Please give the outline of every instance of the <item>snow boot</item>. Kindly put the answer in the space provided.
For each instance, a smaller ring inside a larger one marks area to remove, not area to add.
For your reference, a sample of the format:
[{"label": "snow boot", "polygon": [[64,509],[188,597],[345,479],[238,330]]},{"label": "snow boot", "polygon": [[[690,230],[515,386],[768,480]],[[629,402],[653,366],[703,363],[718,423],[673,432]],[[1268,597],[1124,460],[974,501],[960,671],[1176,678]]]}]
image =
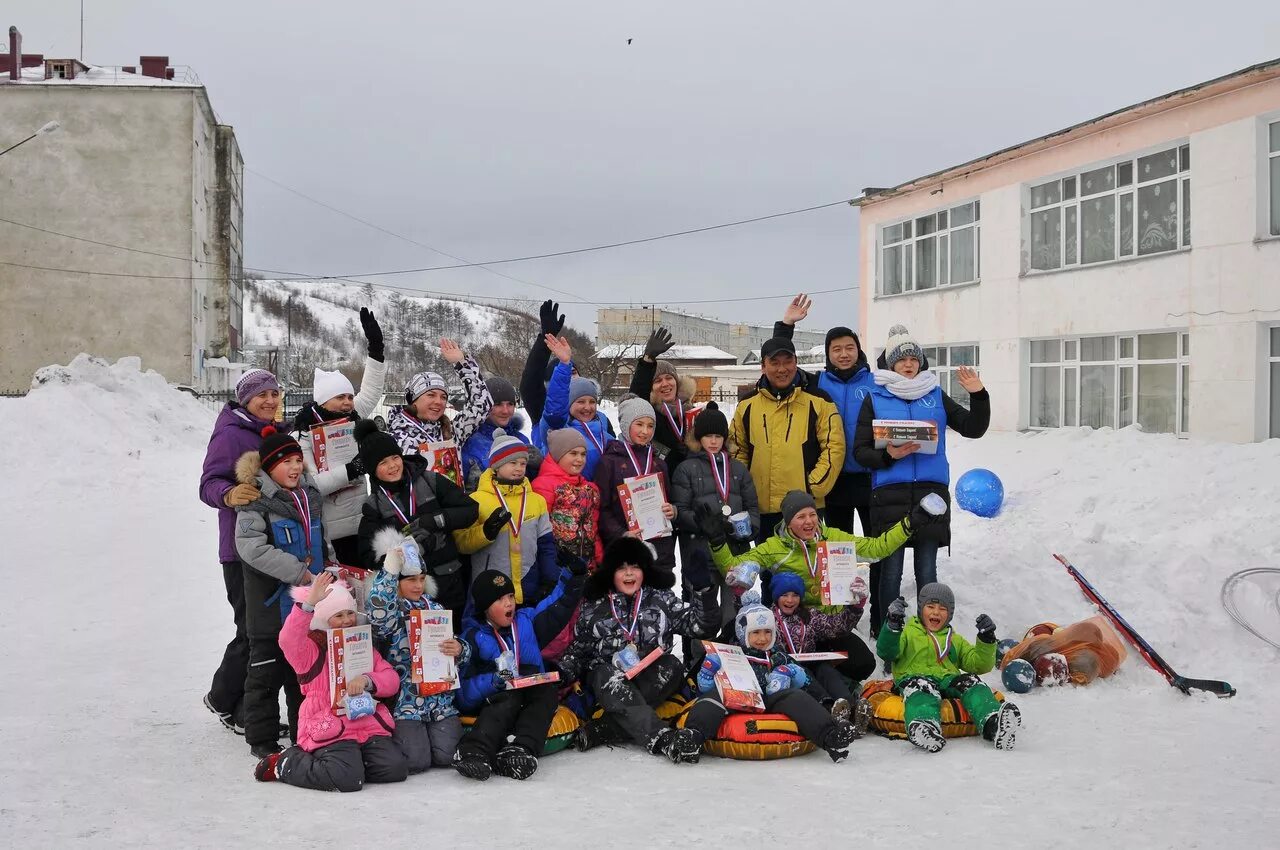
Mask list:
[{"label": "snow boot", "polygon": [[264,782],[268,782],[277,781],[279,777],[279,764],[284,752],[278,752],[266,756],[259,760],[254,771],[254,776],[257,781]]},{"label": "snow boot", "polygon": [[219,711],[212,703],[210,693],[206,693],[202,700],[205,707],[218,718],[223,727],[239,735],[243,736],[245,732],[243,725],[235,720],[233,713]]},{"label": "snow boot", "polygon": [[657,733],[647,742],[646,748],[650,754],[657,755],[669,755],[674,741],[677,730],[668,727],[661,730]]},{"label": "snow boot", "polygon": [[580,726],[574,737],[575,748],[580,752],[585,752],[598,746],[605,745],[612,749],[615,744],[624,744],[628,739],[611,719],[606,717],[590,720]]},{"label": "snow boot", "polygon": [[855,740],[864,737],[868,729],[873,712],[872,704],[864,698],[858,697],[853,708],[852,716],[850,720],[853,726],[855,734]]},{"label": "snow boot", "polygon": [[682,728],[675,731],[665,752],[674,764],[695,764],[699,762],[704,740],[701,732],[693,729]]},{"label": "snow boot", "polygon": [[497,753],[494,770],[497,775],[511,778],[522,781],[529,778],[536,772],[539,760],[523,747],[515,744],[509,744]]},{"label": "snow boot", "polygon": [[914,720],[909,725],[907,731],[907,738],[910,743],[926,752],[935,753],[941,751],[945,745],[946,741],[938,725],[932,722],[924,720]]},{"label": "snow boot", "polygon": [[848,755],[847,747],[857,737],[855,727],[848,720],[836,720],[830,728],[825,733],[821,742],[822,747],[833,761],[838,763],[844,760]]},{"label": "snow boot", "polygon": [[257,759],[263,759],[272,755],[278,754],[283,750],[276,741],[267,743],[257,744],[251,746],[251,755]]},{"label": "snow boot", "polygon": [[832,703],[829,708],[831,716],[838,721],[849,721],[852,713],[852,707],[847,699],[839,698]]},{"label": "snow boot", "polygon": [[467,778],[479,781],[486,781],[494,771],[489,762],[477,754],[469,754],[465,755],[460,751],[454,753],[452,765],[458,773]]},{"label": "snow boot", "polygon": [[1017,706],[1009,702],[1004,702],[998,711],[987,718],[983,725],[983,738],[992,741],[997,749],[1004,750],[1009,750],[1013,749],[1018,731],[1021,725],[1021,714]]}]

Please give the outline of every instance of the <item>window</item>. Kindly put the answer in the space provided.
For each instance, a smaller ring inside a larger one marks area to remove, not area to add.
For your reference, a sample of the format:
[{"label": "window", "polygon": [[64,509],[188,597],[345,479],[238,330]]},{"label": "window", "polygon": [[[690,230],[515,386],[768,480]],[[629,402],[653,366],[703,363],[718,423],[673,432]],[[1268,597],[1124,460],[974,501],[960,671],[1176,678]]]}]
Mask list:
[{"label": "window", "polygon": [[[1147,432],[1186,433],[1189,428],[1189,334],[1166,332],[1117,336],[1113,335],[1030,341],[1028,419],[1030,428],[1046,428],[1077,425],[1087,427],[1124,427],[1137,423]],[[1280,381],[1280,334],[1273,335],[1273,352],[1278,353],[1272,375],[1273,387]],[[1275,407],[1280,399],[1273,403],[1273,429],[1277,426]]]},{"label": "window", "polygon": [[1274,327],[1269,330],[1270,337],[1269,344],[1270,400],[1270,421],[1269,436],[1273,438],[1280,437],[1280,327]]},{"label": "window", "polygon": [[[1029,190],[1028,236],[1031,270],[1048,270],[1096,264],[1190,247],[1190,145],[1182,145],[1031,186]],[[1273,167],[1273,184],[1280,179],[1280,166]]]},{"label": "window", "polygon": [[978,281],[980,276],[980,201],[970,202],[881,228],[879,290],[880,295],[892,295]]},{"label": "window", "polygon": [[959,366],[979,367],[979,346],[975,344],[924,347],[923,352],[931,370],[939,375],[941,389],[954,400],[967,407],[970,405],[970,395],[961,385],[955,373]]},{"label": "window", "polygon": [[1270,210],[1269,223],[1269,231],[1271,235],[1280,235],[1280,121],[1269,124],[1268,131],[1268,158]]}]

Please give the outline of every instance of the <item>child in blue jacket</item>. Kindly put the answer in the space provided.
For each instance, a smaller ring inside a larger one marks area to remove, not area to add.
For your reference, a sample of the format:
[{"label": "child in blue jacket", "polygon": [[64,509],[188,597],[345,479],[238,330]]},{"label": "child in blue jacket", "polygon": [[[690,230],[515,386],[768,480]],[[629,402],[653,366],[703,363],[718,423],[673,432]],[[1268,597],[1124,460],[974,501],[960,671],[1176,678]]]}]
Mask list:
[{"label": "child in blue jacket", "polygon": [[550,431],[565,428],[573,428],[584,435],[587,445],[587,462],[581,474],[588,479],[593,479],[596,467],[607,445],[614,439],[608,420],[598,409],[600,391],[595,382],[585,377],[575,377],[573,373],[572,350],[566,339],[547,334],[545,343],[559,361],[555,367],[548,386],[546,402],[542,416],[534,432],[534,443],[544,455],[547,451],[547,435]]}]

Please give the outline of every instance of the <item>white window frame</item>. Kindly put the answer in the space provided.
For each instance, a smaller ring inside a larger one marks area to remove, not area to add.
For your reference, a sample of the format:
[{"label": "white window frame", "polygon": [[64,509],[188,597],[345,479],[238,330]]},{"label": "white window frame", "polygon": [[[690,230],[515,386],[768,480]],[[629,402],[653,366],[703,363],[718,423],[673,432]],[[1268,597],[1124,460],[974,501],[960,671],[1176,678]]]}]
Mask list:
[{"label": "white window frame", "polygon": [[1271,326],[1267,330],[1266,354],[1267,371],[1264,379],[1268,388],[1267,399],[1268,421],[1268,438],[1280,437],[1280,420],[1270,416],[1271,406],[1274,402],[1270,392],[1271,382],[1271,372],[1280,367],[1280,350],[1272,343],[1272,339],[1280,334],[1280,326]]},{"label": "white window frame", "polygon": [[[876,245],[876,297],[893,297],[977,284],[981,282],[981,198],[974,197],[963,201],[906,217],[878,226]],[[952,280],[950,257],[951,242],[955,234],[972,229],[974,241],[974,274],[972,279],[957,281]],[[897,261],[904,286],[900,292],[885,292],[886,250],[900,247],[905,248]],[[931,241],[935,247],[935,264],[932,284],[922,286],[918,279],[920,245]],[[972,221],[957,225],[953,224],[956,210],[971,206],[973,211]],[[886,235],[891,229],[902,227],[911,235],[905,235],[886,243]],[[923,235],[919,232],[921,221],[933,218],[935,230]],[[945,216],[946,226],[939,226],[940,216]]]},{"label": "white window frame", "polygon": [[[1023,210],[1024,275],[1030,276],[1139,260],[1168,255],[1191,248],[1190,218],[1192,207],[1190,194],[1193,174],[1189,139],[1171,141],[1119,157],[1101,161],[1025,183],[1022,188]],[[1140,240],[1138,191],[1174,180],[1178,243],[1175,248],[1146,253],[1140,253]],[[1082,206],[1086,201],[1114,198],[1116,223],[1111,248],[1111,258],[1084,262],[1083,221]],[[1059,211],[1058,265],[1051,268],[1036,268],[1032,245],[1032,216],[1055,209]],[[1171,150],[1175,153],[1178,168],[1172,174],[1146,180],[1141,179],[1139,160]],[[1082,178],[1089,173],[1110,168],[1114,174],[1117,168],[1127,164],[1131,170],[1129,182],[1123,186],[1118,186],[1118,177],[1108,189],[1085,191]],[[1128,254],[1121,254],[1122,206],[1125,195],[1130,196],[1132,205],[1132,229]],[[1058,201],[1032,207],[1033,190],[1057,182]],[[1074,254],[1068,262],[1069,237],[1074,237]],[[1075,225],[1069,230],[1067,223],[1070,212],[1075,214]]]},{"label": "white window frame", "polygon": [[1269,196],[1269,202],[1265,205],[1261,233],[1267,239],[1280,237],[1280,194],[1271,192],[1270,169],[1279,167],[1280,157],[1280,116],[1263,123],[1262,148],[1264,155],[1262,179],[1264,197]]},{"label": "white window frame", "polygon": [[[1112,421],[1108,426],[1116,429],[1136,423],[1140,387],[1139,366],[1176,364],[1175,391],[1175,436],[1186,436],[1189,432],[1189,413],[1186,397],[1189,388],[1190,338],[1187,329],[1159,329],[1157,330],[1116,334],[1087,334],[1064,337],[1036,338],[1028,340],[1027,355],[1027,390],[1024,409],[1027,415],[1028,430],[1050,430],[1063,427],[1092,427],[1079,425],[1081,410],[1080,376],[1083,366],[1112,366],[1114,398]],[[1034,370],[1056,370],[1058,374],[1058,425],[1035,425],[1032,410],[1035,400],[1032,396],[1030,374]],[[1138,359],[1139,338],[1144,335],[1176,333],[1176,357]],[[1107,360],[1081,361],[1081,340],[1107,336],[1114,340],[1114,357]],[[1031,343],[1049,343],[1058,342],[1058,358],[1056,362],[1036,363],[1031,361]],[[1122,386],[1127,373],[1133,405],[1126,420],[1122,405]],[[1068,396],[1072,401],[1072,408],[1068,409]]]},{"label": "white window frame", "polygon": [[[954,363],[954,353],[956,349],[973,348],[973,368],[980,369],[980,344],[976,342],[966,343],[942,343],[921,346],[929,363],[929,369],[939,375],[941,389],[953,399],[963,403],[968,407],[968,398],[958,399],[952,389],[958,385],[954,377],[954,372],[959,368]],[[936,353],[941,350],[946,352],[945,363],[941,362],[944,358],[939,358]],[[929,356],[932,351],[934,356]]]}]

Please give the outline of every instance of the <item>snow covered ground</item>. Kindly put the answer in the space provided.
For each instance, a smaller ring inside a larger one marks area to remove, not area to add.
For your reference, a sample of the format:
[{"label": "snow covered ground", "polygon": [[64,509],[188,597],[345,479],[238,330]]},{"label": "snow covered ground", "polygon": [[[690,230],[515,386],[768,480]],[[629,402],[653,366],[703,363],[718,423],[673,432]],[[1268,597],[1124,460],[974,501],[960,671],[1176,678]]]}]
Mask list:
[{"label": "snow covered ground", "polygon": [[195,495],[213,412],[127,361],[112,367],[81,359],[25,398],[0,401],[9,447],[7,485],[0,493],[0,538],[5,541],[6,704],[0,718],[6,765],[0,773],[0,823],[10,846],[112,845],[219,846],[297,841],[350,847],[419,837],[435,846],[751,846],[775,839],[787,846],[998,846],[1274,846],[1280,823],[1276,779],[1280,654],[1233,624],[1217,602],[1221,582],[1239,568],[1280,564],[1280,440],[1240,447],[1111,430],[994,435],[950,445],[955,475],[975,465],[997,470],[1009,491],[1005,511],[994,521],[958,514],[951,555],[941,558],[940,576],[955,587],[962,630],[985,610],[1008,638],[1041,620],[1069,623],[1093,613],[1050,552],[1066,553],[1180,672],[1231,681],[1241,692],[1234,700],[1182,696],[1132,654],[1117,676],[1086,688],[1041,690],[1020,699],[1026,724],[1015,752],[1000,754],[975,739],[957,740],[936,757],[878,737],[857,742],[847,763],[833,766],[822,753],[771,764],[706,759],[698,766],[676,767],[632,749],[556,754],[521,787],[499,778],[479,786],[444,770],[342,797],[254,783],[244,741],[221,729],[199,702],[230,631],[216,555],[216,516]]}]

